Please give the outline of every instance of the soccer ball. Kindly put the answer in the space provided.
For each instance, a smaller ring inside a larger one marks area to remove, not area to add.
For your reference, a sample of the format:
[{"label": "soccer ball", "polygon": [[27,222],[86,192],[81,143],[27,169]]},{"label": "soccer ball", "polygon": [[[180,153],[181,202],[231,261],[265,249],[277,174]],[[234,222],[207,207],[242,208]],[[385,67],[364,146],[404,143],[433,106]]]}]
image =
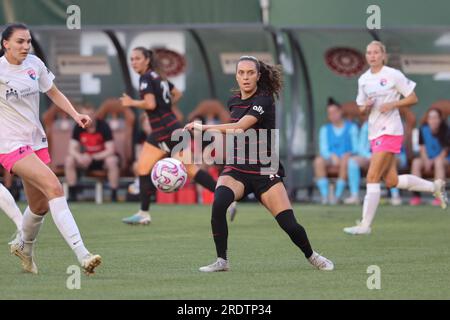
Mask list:
[{"label": "soccer ball", "polygon": [[151,178],[152,182],[158,190],[168,193],[177,191],[183,187],[187,179],[187,172],[185,166],[179,160],[172,158],[164,158],[166,159],[159,160],[154,166],[151,173]]}]

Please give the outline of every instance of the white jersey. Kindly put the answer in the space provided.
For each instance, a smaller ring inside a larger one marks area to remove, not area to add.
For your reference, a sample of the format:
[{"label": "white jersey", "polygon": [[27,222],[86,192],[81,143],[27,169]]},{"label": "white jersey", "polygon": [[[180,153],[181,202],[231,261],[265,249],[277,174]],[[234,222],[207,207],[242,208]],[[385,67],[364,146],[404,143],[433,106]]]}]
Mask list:
[{"label": "white jersey", "polygon": [[368,121],[369,127],[369,141],[383,135],[403,135],[403,127],[399,110],[396,108],[386,113],[381,113],[379,110],[381,105],[391,102],[400,100],[401,96],[405,97],[411,94],[414,90],[416,83],[410,80],[399,70],[385,66],[377,73],[373,74],[370,69],[361,76],[358,81],[358,93],[356,103],[362,107],[370,97],[375,102],[370,113]]},{"label": "white jersey", "polygon": [[28,54],[27,58],[19,65],[14,65],[9,63],[3,55],[0,59],[0,154],[9,153],[23,146],[29,145],[35,150],[39,150],[48,146],[46,136],[39,117],[39,101],[40,97],[39,92],[45,92],[52,88],[54,76],[40,59],[32,54]]}]

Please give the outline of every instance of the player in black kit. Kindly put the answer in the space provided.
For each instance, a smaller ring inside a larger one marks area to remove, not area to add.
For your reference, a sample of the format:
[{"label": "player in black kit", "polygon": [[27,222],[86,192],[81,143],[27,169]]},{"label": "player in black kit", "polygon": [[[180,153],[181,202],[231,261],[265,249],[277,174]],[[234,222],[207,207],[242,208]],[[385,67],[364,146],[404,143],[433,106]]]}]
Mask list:
[{"label": "player in black kit", "polygon": [[[131,59],[132,69],[140,75],[139,84],[140,100],[135,100],[124,93],[120,101],[124,107],[136,107],[145,110],[148,116],[152,131],[144,145],[138,160],[137,169],[139,175],[141,206],[140,210],[135,214],[122,220],[126,224],[147,224],[151,222],[151,218],[149,212],[151,194],[155,192],[156,188],[151,181],[150,173],[155,163],[169,155],[172,149],[178,142],[172,141],[171,136],[175,130],[179,130],[183,128],[172,110],[172,103],[176,103],[181,97],[181,92],[175,88],[173,84],[165,79],[162,72],[158,68],[157,60],[154,56],[153,51],[142,47],[138,47],[132,50]],[[214,191],[216,182],[207,172],[200,170],[197,165],[184,163],[189,177],[210,191]]]},{"label": "player in black kit", "polygon": [[[283,170],[278,160],[266,164],[257,155],[263,153],[270,155],[272,148],[271,134],[264,134],[268,139],[263,139],[263,129],[269,130],[275,130],[275,106],[274,99],[279,96],[282,86],[281,67],[268,65],[252,56],[244,56],[239,59],[236,69],[236,78],[239,88],[236,95],[231,98],[228,103],[231,114],[231,123],[220,125],[201,125],[197,123],[189,123],[184,128],[188,130],[215,130],[224,133],[245,134],[254,129],[257,133],[258,138],[234,145],[235,151],[237,151],[245,145],[245,154],[244,159],[234,152],[234,161],[226,165],[217,182],[212,210],[211,225],[218,259],[213,264],[199,268],[203,272],[229,271],[229,263],[227,257],[227,246],[228,230],[226,218],[226,210],[233,201],[238,201],[248,194],[253,192],[258,199],[273,215],[282,229],[288,234],[291,239],[301,250],[312,265],[320,270],[333,270],[334,266],[331,261],[313,251],[304,228],[297,222],[282,179],[283,175]],[[250,152],[252,143],[257,144],[259,148],[258,152]]]}]

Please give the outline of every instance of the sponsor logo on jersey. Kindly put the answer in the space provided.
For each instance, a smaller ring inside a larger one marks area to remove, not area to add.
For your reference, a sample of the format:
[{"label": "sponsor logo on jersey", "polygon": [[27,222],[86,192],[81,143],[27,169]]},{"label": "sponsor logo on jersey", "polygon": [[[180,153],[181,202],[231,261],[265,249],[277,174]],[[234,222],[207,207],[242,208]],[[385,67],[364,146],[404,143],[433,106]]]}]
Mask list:
[{"label": "sponsor logo on jersey", "polygon": [[263,107],[261,106],[253,106],[253,110],[254,110],[262,115],[264,112]]},{"label": "sponsor logo on jersey", "polygon": [[140,89],[141,91],[146,89],[148,87],[148,83],[146,82],[142,82],[140,85]]}]

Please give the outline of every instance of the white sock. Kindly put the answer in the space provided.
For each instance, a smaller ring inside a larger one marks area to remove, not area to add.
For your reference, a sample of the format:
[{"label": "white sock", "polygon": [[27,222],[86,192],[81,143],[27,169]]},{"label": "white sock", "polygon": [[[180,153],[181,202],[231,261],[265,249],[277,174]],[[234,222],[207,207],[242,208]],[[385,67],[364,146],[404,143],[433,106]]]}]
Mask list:
[{"label": "white sock", "polygon": [[67,243],[77,256],[79,262],[81,263],[82,259],[89,253],[85,247],[83,242],[78,228],[71,212],[69,208],[65,197],[58,197],[60,198],[55,198],[49,201],[49,205],[52,217],[58,229]]},{"label": "white sock", "polygon": [[18,230],[22,230],[22,221],[23,219],[22,214],[20,210],[17,206],[13,197],[10,193],[7,188],[0,184],[0,209],[4,211],[9,218],[14,222]]},{"label": "white sock", "polygon": [[435,188],[434,183],[421,178],[414,175],[408,174],[404,174],[406,175],[402,175],[398,176],[398,184],[396,187],[400,189],[406,189],[410,191],[424,192],[428,192],[431,193],[435,191]]},{"label": "white sock", "polygon": [[23,250],[26,255],[32,255],[33,245],[36,239],[44,220],[44,216],[34,214],[28,206],[24,211],[22,226],[21,230],[22,234],[21,233],[21,238],[24,243],[24,248]]},{"label": "white sock", "polygon": [[366,195],[364,199],[363,210],[363,217],[361,223],[362,227],[370,227],[374,218],[380,199],[381,192],[379,183],[367,183],[367,191]]}]

